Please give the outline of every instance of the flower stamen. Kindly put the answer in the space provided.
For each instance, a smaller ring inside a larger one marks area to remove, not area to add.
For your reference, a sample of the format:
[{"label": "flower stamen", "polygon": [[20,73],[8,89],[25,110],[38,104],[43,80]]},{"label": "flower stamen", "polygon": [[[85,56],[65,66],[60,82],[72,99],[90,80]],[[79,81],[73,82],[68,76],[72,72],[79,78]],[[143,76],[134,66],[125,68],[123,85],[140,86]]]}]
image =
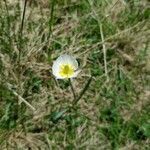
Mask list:
[{"label": "flower stamen", "polygon": [[70,78],[74,73],[74,69],[72,65],[68,64],[64,64],[60,66],[60,70],[59,74],[63,77],[66,78]]}]

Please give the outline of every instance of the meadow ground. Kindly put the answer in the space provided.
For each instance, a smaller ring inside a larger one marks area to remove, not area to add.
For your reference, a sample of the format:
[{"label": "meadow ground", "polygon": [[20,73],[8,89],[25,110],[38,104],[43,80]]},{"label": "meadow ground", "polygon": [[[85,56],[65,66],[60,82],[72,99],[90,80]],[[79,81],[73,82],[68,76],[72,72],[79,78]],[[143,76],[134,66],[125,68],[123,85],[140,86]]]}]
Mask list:
[{"label": "meadow ground", "polygon": [[[76,149],[83,150],[150,150],[150,51],[149,46],[150,32],[149,27],[150,9],[149,0],[43,0],[39,1],[33,0],[22,1],[16,0],[1,0],[0,3],[0,101],[0,150],[41,150],[60,149],[72,150]],[[73,81],[74,90],[79,97],[84,89],[84,92],[77,104],[71,107],[74,101],[70,85],[68,80],[55,80],[52,74],[51,67],[55,59],[63,53],[67,53],[76,57],[82,70],[78,76]]]}]

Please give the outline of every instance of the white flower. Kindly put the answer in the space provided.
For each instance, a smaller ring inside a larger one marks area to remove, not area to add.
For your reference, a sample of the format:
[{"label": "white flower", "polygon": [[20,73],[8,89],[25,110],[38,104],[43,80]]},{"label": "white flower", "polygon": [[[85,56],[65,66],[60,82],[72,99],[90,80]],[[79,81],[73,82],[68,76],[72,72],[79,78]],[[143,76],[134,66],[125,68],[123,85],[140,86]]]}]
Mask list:
[{"label": "white flower", "polygon": [[60,56],[54,61],[52,68],[53,75],[58,79],[73,78],[77,76],[80,71],[76,69],[78,69],[78,63],[76,59],[72,56],[65,54]]}]

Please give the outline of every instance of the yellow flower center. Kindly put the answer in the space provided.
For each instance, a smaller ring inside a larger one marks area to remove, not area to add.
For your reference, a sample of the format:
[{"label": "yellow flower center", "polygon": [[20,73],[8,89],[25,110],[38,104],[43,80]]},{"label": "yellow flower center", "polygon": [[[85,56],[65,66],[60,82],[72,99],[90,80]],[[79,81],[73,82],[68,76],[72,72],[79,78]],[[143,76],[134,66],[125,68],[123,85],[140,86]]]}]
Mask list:
[{"label": "yellow flower center", "polygon": [[60,68],[60,72],[59,73],[62,77],[66,78],[70,78],[73,74],[74,73],[74,69],[72,65],[68,64],[63,64],[65,65],[61,65]]}]

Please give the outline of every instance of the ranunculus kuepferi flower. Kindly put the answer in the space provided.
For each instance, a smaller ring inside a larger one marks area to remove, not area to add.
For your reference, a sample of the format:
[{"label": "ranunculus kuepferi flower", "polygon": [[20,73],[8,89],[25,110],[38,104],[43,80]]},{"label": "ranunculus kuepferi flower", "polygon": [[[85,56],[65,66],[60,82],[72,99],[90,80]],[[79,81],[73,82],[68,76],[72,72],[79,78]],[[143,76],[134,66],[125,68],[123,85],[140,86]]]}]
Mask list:
[{"label": "ranunculus kuepferi flower", "polygon": [[58,79],[60,79],[73,78],[77,76],[80,71],[78,69],[78,63],[76,59],[72,56],[65,54],[60,56],[54,61],[52,68],[53,75]]}]

